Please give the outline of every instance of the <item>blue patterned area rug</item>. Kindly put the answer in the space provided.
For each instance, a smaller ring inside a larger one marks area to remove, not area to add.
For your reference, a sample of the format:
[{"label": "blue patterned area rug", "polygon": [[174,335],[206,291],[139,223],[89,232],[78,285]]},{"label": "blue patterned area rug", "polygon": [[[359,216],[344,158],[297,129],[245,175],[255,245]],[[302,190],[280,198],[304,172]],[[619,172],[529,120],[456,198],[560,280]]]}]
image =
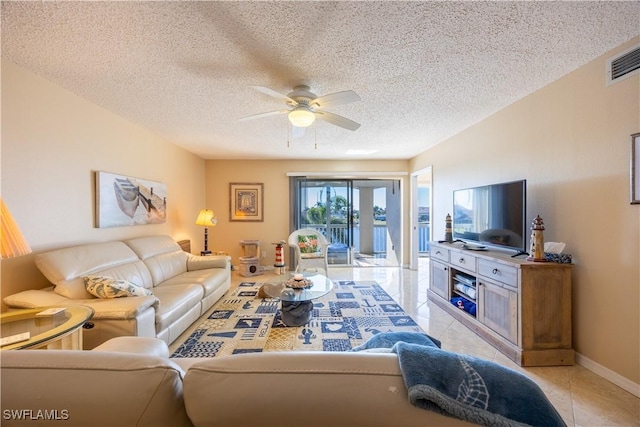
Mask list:
[{"label": "blue patterned area rug", "polygon": [[258,292],[262,283],[244,282],[217,303],[211,315],[179,346],[171,357],[177,358],[190,357],[212,357],[251,352],[284,351],[345,351],[361,344],[379,332],[403,331],[422,332],[421,328],[376,282],[364,281],[335,281],[333,290],[324,297],[314,300],[313,314],[311,319],[306,325],[298,327],[287,327],[280,319],[280,303],[278,299],[258,298]]}]

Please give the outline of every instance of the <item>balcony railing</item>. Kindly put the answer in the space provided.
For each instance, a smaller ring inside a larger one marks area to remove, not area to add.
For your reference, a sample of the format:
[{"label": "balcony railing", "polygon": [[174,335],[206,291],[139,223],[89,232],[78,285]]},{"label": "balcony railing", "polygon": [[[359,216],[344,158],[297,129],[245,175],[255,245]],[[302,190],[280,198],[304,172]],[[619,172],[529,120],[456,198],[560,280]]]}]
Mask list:
[{"label": "balcony railing", "polygon": [[[330,224],[328,231],[326,224],[306,224],[304,227],[316,229],[326,237],[333,244],[340,244],[348,245],[348,228],[346,224]],[[373,246],[374,254],[385,254],[387,251],[387,229],[386,225],[373,225]],[[430,235],[430,223],[419,223],[418,232],[418,249],[419,253],[424,254],[428,253],[429,249]],[[354,234],[353,238],[354,248],[358,253],[360,250],[360,225],[354,226]]]}]

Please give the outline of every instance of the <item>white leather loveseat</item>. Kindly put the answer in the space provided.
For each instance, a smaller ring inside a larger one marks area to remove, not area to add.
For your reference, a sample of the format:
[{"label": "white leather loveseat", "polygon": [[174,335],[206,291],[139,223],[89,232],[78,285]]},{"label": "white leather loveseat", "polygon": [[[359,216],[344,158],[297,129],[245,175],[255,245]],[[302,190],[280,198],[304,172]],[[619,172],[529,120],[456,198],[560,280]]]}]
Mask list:
[{"label": "white leather loveseat", "polygon": [[[126,240],[69,247],[36,255],[35,261],[38,268],[54,286],[41,290],[28,290],[6,297],[3,302],[10,308],[32,308],[50,306],[86,305],[94,309],[95,313],[90,322],[86,324],[83,336],[84,348],[91,349],[113,337],[122,336],[157,337],[170,344],[208,309],[226,293],[231,284],[231,265],[229,256],[196,256],[183,251],[170,236],[150,236]],[[105,277],[117,280],[125,280],[136,286],[147,289],[150,295],[119,298],[98,298],[88,292],[84,283],[86,277]]]}]

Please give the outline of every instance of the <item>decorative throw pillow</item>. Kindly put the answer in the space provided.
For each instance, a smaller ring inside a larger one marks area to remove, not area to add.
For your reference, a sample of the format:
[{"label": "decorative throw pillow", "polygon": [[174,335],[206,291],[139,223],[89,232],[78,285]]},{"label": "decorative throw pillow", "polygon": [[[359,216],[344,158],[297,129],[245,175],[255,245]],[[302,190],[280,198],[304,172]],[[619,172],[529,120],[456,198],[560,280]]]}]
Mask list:
[{"label": "decorative throw pillow", "polygon": [[145,296],[149,296],[153,295],[152,292],[142,287],[136,285],[126,280],[118,279],[114,279],[110,277],[102,276],[87,276],[83,278],[87,292],[99,298],[105,299],[125,297]]},{"label": "decorative throw pillow", "polygon": [[298,245],[300,249],[301,253],[313,253],[318,252],[318,244],[317,235],[298,235]]}]

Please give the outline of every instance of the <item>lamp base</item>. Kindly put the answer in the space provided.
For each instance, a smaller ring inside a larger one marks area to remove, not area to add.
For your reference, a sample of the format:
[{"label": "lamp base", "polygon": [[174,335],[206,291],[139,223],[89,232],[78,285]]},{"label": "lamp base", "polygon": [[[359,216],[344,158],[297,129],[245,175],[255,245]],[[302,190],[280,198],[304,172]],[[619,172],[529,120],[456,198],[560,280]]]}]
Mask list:
[{"label": "lamp base", "polygon": [[201,251],[200,255],[203,256],[211,255],[212,253],[211,251],[207,250],[203,251]]}]

